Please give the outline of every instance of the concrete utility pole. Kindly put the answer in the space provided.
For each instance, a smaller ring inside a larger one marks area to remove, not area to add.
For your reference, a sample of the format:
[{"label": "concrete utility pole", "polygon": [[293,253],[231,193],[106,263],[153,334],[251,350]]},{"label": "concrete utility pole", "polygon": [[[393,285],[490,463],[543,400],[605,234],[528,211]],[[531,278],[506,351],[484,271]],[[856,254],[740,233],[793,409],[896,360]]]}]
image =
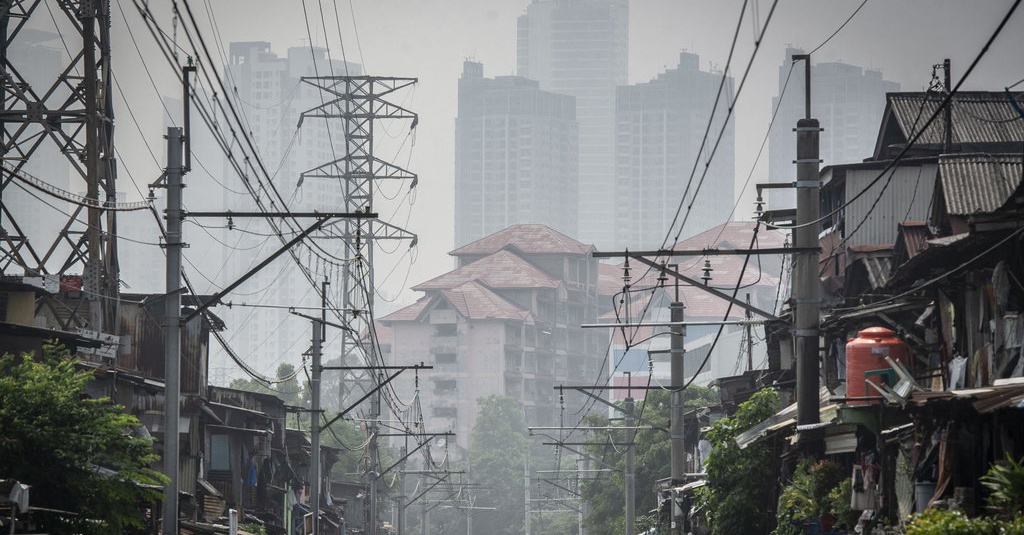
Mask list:
[{"label": "concrete utility pole", "polygon": [[[820,285],[818,265],[818,252],[798,252],[793,254],[792,297],[795,308],[795,324],[794,329],[796,356],[797,402],[797,423],[802,426],[819,422],[819,343]],[[803,60],[805,64],[805,118],[798,121],[796,129],[797,135],[797,192],[796,227],[794,231],[794,245],[797,249],[817,247],[820,209],[819,152],[819,138],[821,129],[818,120],[811,118],[811,98],[810,55],[795,55],[793,60]]]},{"label": "concrete utility pole", "polygon": [[[746,332],[747,342],[746,346],[747,354],[747,371],[752,371],[753,369],[753,324],[749,322],[746,328]],[[748,307],[745,311],[745,316],[748,321],[752,321],[752,315]],[[750,293],[746,293],[746,301],[749,305],[751,302]]]},{"label": "concrete utility pole", "polygon": [[530,488],[531,484],[529,462],[529,457],[527,456],[524,462],[524,477],[525,499],[525,535],[531,535],[531,517],[530,494]]},{"label": "concrete utility pole", "polygon": [[183,131],[180,127],[169,127],[167,131],[167,162],[165,186],[167,190],[166,224],[166,260],[165,341],[164,433],[163,452],[164,471],[170,480],[164,490],[163,517],[163,535],[178,535],[179,453],[180,376],[181,302],[182,226],[184,215],[182,205],[183,173],[182,159]]},{"label": "concrete utility pole", "polygon": [[[673,487],[683,483],[685,469],[684,418],[684,398],[685,372],[684,360],[685,354],[685,327],[681,324],[684,320],[684,305],[680,300],[678,279],[675,284],[675,292],[674,301],[670,304],[671,318],[670,364],[671,402],[670,413],[671,461],[671,482]],[[673,501],[671,509],[673,523],[677,530],[683,527],[683,518],[676,513],[677,508],[674,502],[674,492],[672,496]]]},{"label": "concrete utility pole", "polygon": [[627,429],[627,439],[625,458],[625,472],[624,476],[625,484],[625,511],[626,535],[633,535],[635,523],[635,472],[634,455],[635,449],[633,444],[636,431],[634,428],[634,399],[629,395],[624,399],[625,417],[625,424]]},{"label": "concrete utility pole", "polygon": [[[312,515],[312,535],[319,535],[320,497],[320,488],[322,480],[320,447],[321,429],[321,380],[322,368],[321,357],[324,329],[324,321],[312,321],[312,347],[311,351],[312,373],[310,380],[311,394],[311,447],[310,484],[311,489],[310,496]],[[323,281],[322,286],[322,296],[326,295],[328,281]],[[322,314],[326,314],[324,305],[322,309]]]}]

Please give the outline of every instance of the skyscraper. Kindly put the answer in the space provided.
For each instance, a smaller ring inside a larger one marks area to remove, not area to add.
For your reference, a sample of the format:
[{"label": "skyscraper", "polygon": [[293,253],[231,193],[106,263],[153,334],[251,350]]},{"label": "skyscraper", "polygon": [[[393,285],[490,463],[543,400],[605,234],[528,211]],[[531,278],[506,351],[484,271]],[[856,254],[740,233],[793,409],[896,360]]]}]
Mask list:
[{"label": "skyscraper", "polygon": [[[724,98],[715,114],[708,141],[700,153],[701,145],[723,74],[699,70],[699,55],[682,52],[678,67],[666,71],[647,83],[619,87],[616,102],[616,183],[614,216],[616,249],[653,249],[674,243],[681,224],[683,232],[678,236],[684,239],[726,222],[734,202],[734,130],[732,121],[727,127],[706,175],[703,170],[726,115]],[[724,94],[732,95],[732,77],[726,79]],[[682,201],[682,207],[674,229],[670,227]]]},{"label": "skyscraper", "polygon": [[[63,200],[42,193],[18,179],[11,179],[0,190],[0,202],[7,214],[0,213],[0,223],[7,235],[26,238],[42,255],[54,241],[67,219],[69,204]],[[54,92],[43,104],[55,104],[67,98],[70,92],[60,75],[68,60],[61,47],[60,36],[50,32],[27,28],[20,32],[7,49],[8,59],[20,76],[30,87],[24,89],[33,91],[37,95],[47,95],[52,87]],[[5,157],[7,166],[20,166],[23,162],[22,173],[56,188],[74,194],[84,194],[85,184],[79,180],[72,182],[70,161],[58,145],[45,140],[47,136],[39,125],[27,124],[23,139],[30,139],[29,133],[43,138],[32,158],[25,162],[18,158],[18,151],[12,149]],[[60,262],[63,258],[59,252],[52,261]],[[55,271],[59,268],[59,263],[46,266]]]},{"label": "skyscraper", "polygon": [[628,0],[534,0],[518,20],[517,75],[539,81],[541,89],[576,96],[576,115],[579,127],[579,235],[574,237],[603,249],[613,244],[615,222],[612,215],[615,208],[614,139],[615,99],[616,87],[627,83],[628,51]]},{"label": "skyscraper", "polygon": [[483,64],[466,61],[459,85],[459,106],[456,120],[455,189],[455,245],[461,246],[515,224],[532,223],[542,224],[572,236],[577,234],[577,129],[574,97],[540,90],[536,81],[514,76],[483,78]]},{"label": "skyscraper", "polygon": [[[883,79],[881,72],[839,62],[812,63],[812,117],[817,118],[823,129],[820,138],[820,157],[825,165],[859,162],[872,155],[878,129],[886,101],[886,93],[899,91],[899,84]],[[793,130],[798,120],[805,116],[804,65],[798,62],[790,72],[793,55],[804,54],[800,49],[786,48],[784,63],[779,67],[779,92],[782,96],[781,106],[777,95],[772,102],[773,109],[779,108],[769,139],[769,182],[792,182],[796,180],[796,168],[792,161],[796,159],[796,136]],[[795,208],[795,192],[787,189],[770,190],[769,209]]]}]

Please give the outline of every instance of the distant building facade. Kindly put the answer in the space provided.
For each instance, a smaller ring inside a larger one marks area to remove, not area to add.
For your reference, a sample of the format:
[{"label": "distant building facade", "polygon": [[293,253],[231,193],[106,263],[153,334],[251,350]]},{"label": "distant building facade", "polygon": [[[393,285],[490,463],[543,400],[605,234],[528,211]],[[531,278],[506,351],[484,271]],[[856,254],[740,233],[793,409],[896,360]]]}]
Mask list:
[{"label": "distant building facade", "polygon": [[[9,214],[2,214],[0,221],[7,236],[22,236],[29,241],[39,254],[45,254],[50,245],[55,242],[70,213],[70,205],[65,201],[43,193],[17,179],[10,179],[0,193],[0,203]],[[23,29],[7,48],[7,59],[36,95],[46,95],[52,86],[55,92],[42,104],[54,107],[69,97],[70,92],[65,82],[61,82],[59,77],[69,60],[64,52],[58,34],[32,29]],[[46,140],[46,133],[39,125],[25,124],[26,130],[18,136],[23,140],[29,139],[29,135],[38,135],[44,138],[21,170],[33,178],[59,189],[77,195],[85,195],[86,181],[77,178],[72,182],[70,161],[57,144]],[[66,257],[66,253],[58,252],[47,267],[55,273]],[[6,155],[5,166],[19,166],[24,160],[18,160],[16,150],[12,150]],[[21,126],[12,122],[4,126],[7,133],[13,132]],[[65,246],[58,251],[69,251]]]},{"label": "distant building facade", "polygon": [[[577,393],[566,392],[564,410],[554,386],[566,384],[596,383],[600,377],[605,377],[603,350],[607,347],[608,333],[580,327],[596,320],[598,311],[598,262],[591,256],[594,249],[543,225],[515,225],[453,251],[458,268],[412,288],[425,294],[416,303],[379,320],[391,330],[390,363],[395,365],[428,364],[434,368],[419,385],[421,405],[427,432],[455,431],[457,444],[465,449],[477,414],[477,399],[494,394],[511,397],[522,403],[527,426],[572,425],[585,399]],[[401,395],[412,395],[412,378],[399,378],[396,382]]]},{"label": "distant building facade", "polygon": [[[839,62],[827,62],[812,64],[812,117],[817,118],[823,130],[820,137],[820,156],[824,166],[859,162],[872,156],[878,126],[886,100],[886,93],[899,91],[899,84],[883,79],[881,72]],[[793,55],[804,54],[801,49],[787,48],[784,62],[779,68],[779,91],[783,98],[775,97],[772,102],[773,110],[778,106],[778,111],[769,139],[769,182],[792,182],[796,180],[796,135],[793,129],[799,119],[805,117],[805,88],[804,64],[798,63],[790,70]],[[770,190],[770,209],[795,208],[795,194],[792,190]]]},{"label": "distant building facade", "polygon": [[[682,52],[678,67],[666,71],[647,83],[618,87],[616,103],[616,135],[615,158],[616,183],[614,215],[616,249],[657,249],[669,237],[668,244],[673,243],[682,224],[681,240],[727,221],[734,202],[734,156],[735,150],[733,121],[729,123],[705,176],[705,164],[726,115],[725,99],[721,101],[711,126],[709,140],[701,153],[701,145],[722,79],[722,74],[700,70],[698,55]],[[732,81],[730,76],[722,90],[724,95],[733,94]],[[683,205],[674,229],[670,228],[682,199]]]},{"label": "distant building facade", "polygon": [[536,81],[514,76],[483,78],[483,64],[467,61],[459,85],[459,103],[455,134],[455,246],[461,246],[515,224],[528,223],[542,224],[572,236],[577,235],[577,154],[578,138],[574,97],[541,90]]},{"label": "distant building facade", "polygon": [[518,20],[517,75],[540,81],[540,89],[576,96],[576,115],[579,126],[579,235],[575,238],[603,249],[610,249],[614,239],[615,220],[609,216],[615,212],[614,137],[616,86],[628,84],[628,0],[533,0]]}]

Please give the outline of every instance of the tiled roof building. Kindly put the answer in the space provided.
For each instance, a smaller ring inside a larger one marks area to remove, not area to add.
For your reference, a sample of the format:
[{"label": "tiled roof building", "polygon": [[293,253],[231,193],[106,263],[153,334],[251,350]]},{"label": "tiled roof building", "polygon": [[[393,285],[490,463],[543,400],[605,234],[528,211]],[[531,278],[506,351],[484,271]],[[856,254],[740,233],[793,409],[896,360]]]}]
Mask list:
[{"label": "tiled roof building", "polygon": [[[455,431],[455,443],[465,448],[475,420],[478,398],[494,394],[512,397],[522,403],[527,425],[542,426],[571,421],[583,400],[580,395],[566,395],[564,413],[554,386],[597,382],[603,366],[608,333],[581,328],[581,324],[595,322],[598,314],[598,262],[591,256],[592,248],[543,225],[516,225],[461,247],[450,254],[458,258],[458,268],[413,287],[425,294],[415,303],[379,320],[392,329],[391,364],[402,365],[425,363],[434,367],[419,380],[419,397],[427,432]],[[416,386],[411,379],[398,378],[399,395],[411,397]]]}]

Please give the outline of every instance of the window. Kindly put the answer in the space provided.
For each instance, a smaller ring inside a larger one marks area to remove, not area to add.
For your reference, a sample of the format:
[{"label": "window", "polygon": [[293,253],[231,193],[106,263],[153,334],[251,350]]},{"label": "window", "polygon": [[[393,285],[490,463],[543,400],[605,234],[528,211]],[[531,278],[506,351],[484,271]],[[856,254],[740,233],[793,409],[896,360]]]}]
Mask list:
[{"label": "window", "polygon": [[223,434],[211,435],[210,470],[219,470],[228,471],[231,469],[230,460],[230,436]]},{"label": "window", "polygon": [[457,336],[457,324],[439,324],[435,326],[435,336]]},{"label": "window", "polygon": [[456,418],[457,414],[457,409],[454,407],[434,407],[432,410],[432,415],[435,417]]},{"label": "window", "polygon": [[435,355],[435,364],[457,364],[457,355],[454,353],[439,353]]}]

